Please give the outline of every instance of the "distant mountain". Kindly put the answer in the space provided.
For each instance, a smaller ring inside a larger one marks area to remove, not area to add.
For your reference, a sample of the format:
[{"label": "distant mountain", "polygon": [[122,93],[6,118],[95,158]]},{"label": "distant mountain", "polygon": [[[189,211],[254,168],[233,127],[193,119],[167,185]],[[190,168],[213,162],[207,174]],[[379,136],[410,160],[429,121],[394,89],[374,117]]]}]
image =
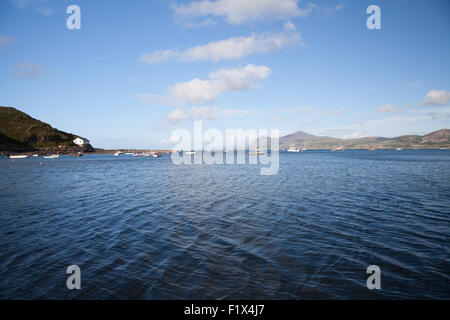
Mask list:
[{"label": "distant mountain", "polygon": [[321,146],[321,148],[331,148],[336,145],[340,145],[345,140],[324,136],[316,136],[306,133],[302,131],[297,131],[293,133],[282,137],[281,136],[279,141],[281,149],[286,148],[286,149],[293,148],[310,148],[314,146]]},{"label": "distant mountain", "polygon": [[[11,107],[0,107],[0,150],[7,151],[30,151],[40,149],[52,149],[60,147],[74,149],[79,148],[72,141],[79,136],[69,133],[63,132],[52,127],[48,124],[33,118],[23,112]],[[87,149],[93,148],[90,145]]]},{"label": "distant mountain", "polygon": [[315,136],[302,131],[298,131],[280,138],[280,149],[284,150],[290,148],[329,149],[338,147],[353,148],[427,148],[450,147],[450,129],[440,129],[442,130],[435,131],[423,136],[415,135],[405,135],[393,138],[377,137],[369,137],[353,139],[341,139],[324,136]]},{"label": "distant mountain", "polygon": [[440,143],[447,144],[450,139],[450,130],[448,129],[444,129],[436,131],[435,131],[426,135],[422,136],[420,142],[423,144],[442,144]]}]

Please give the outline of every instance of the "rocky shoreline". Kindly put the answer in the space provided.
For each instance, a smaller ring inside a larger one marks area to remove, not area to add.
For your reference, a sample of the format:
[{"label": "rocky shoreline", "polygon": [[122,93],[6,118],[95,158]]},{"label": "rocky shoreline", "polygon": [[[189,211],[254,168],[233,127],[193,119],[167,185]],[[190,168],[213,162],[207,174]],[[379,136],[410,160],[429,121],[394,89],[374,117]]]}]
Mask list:
[{"label": "rocky shoreline", "polygon": [[0,156],[23,155],[33,156],[34,155],[42,156],[51,155],[62,155],[79,156],[85,153],[94,153],[97,151],[91,146],[89,145],[85,147],[74,147],[48,148],[40,148],[29,150],[22,150],[24,151],[16,150],[4,150],[0,151]]}]

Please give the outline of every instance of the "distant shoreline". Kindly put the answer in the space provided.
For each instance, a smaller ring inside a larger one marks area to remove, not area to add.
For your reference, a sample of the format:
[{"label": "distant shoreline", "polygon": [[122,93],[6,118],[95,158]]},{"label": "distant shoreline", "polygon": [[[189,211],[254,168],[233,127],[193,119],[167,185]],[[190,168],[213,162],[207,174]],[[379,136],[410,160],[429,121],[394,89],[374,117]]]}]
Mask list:
[{"label": "distant shoreline", "polygon": [[[96,149],[95,151],[83,152],[79,153],[84,155],[91,154],[113,154],[119,151],[123,153],[148,153],[152,152],[157,153],[172,153],[172,150],[166,149],[116,149],[112,150],[106,149]],[[34,151],[0,151],[0,156],[19,155],[27,155],[31,156],[36,154],[40,156],[49,155],[53,154],[58,155],[76,156],[78,154],[58,151],[39,150]],[[401,150],[450,150],[450,147],[436,147],[432,147],[410,148],[401,148]],[[346,148],[343,150],[364,150],[368,151],[385,150],[396,150],[396,148],[377,148],[373,150],[366,148]],[[303,151],[303,152],[319,150],[324,151],[330,150],[332,152],[333,148],[311,148]],[[288,149],[280,149],[279,152],[288,152]]]}]

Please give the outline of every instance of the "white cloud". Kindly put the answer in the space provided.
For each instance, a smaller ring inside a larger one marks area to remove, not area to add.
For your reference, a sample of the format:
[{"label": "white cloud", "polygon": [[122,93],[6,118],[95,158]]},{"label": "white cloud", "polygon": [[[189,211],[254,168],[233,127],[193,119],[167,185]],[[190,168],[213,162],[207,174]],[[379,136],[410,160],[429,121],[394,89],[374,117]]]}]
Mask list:
[{"label": "white cloud", "polygon": [[256,66],[250,64],[242,68],[230,69],[221,69],[210,74],[206,80],[195,78],[186,82],[181,82],[167,88],[167,96],[148,94],[139,94],[135,96],[139,99],[154,104],[166,104],[173,105],[181,103],[202,104],[214,102],[219,94],[226,92],[233,92],[253,89],[257,87],[256,82],[263,79],[267,78],[271,72],[270,68],[263,66]]},{"label": "white cloud", "polygon": [[394,113],[396,112],[400,112],[402,111],[401,108],[397,108],[392,104],[385,104],[387,105],[380,106],[377,110],[377,112],[383,113],[386,112],[390,112]]},{"label": "white cloud", "polygon": [[152,104],[175,106],[178,104],[176,101],[170,100],[170,97],[164,95],[148,94],[136,94],[135,96],[138,100]]},{"label": "white cloud", "polygon": [[331,15],[340,10],[344,8],[344,5],[341,3],[336,6],[334,7],[329,7],[324,9],[327,14]]},{"label": "white cloud", "polygon": [[189,120],[211,120],[223,118],[230,118],[234,116],[239,116],[252,115],[258,111],[252,110],[228,109],[221,109],[217,107],[205,106],[195,106],[189,109],[179,108],[174,110],[167,115],[166,120],[173,123],[178,122]]},{"label": "white cloud", "polygon": [[318,135],[325,135],[342,138],[346,138],[350,135],[356,133],[361,137],[376,136],[392,137],[407,134],[426,134],[433,131],[444,128],[448,128],[448,120],[450,117],[450,106],[442,107],[438,107],[411,109],[404,110],[401,114],[394,114],[378,119],[373,119],[355,122],[347,125],[324,128],[305,128],[306,132]]},{"label": "white cloud", "polygon": [[36,10],[37,11],[47,16],[48,16],[52,15],[55,11],[56,10],[51,8],[45,7],[37,7]]},{"label": "white cloud", "polygon": [[7,46],[12,45],[14,41],[12,37],[4,36],[0,35],[0,46]]},{"label": "white cloud", "polygon": [[208,26],[216,25],[218,22],[215,20],[211,18],[207,18],[199,22],[188,22],[184,25],[189,28],[201,27]]},{"label": "white cloud", "polygon": [[306,17],[316,5],[310,4],[304,9],[298,7],[298,0],[218,0],[214,1],[207,0],[193,1],[186,4],[175,4],[171,6],[177,18],[188,19],[211,16],[222,17],[230,24],[239,24],[244,22],[269,19],[270,20],[287,19],[293,17]]},{"label": "white cloud", "polygon": [[30,7],[34,8],[36,11],[48,16],[52,15],[55,11],[56,10],[51,7],[55,7],[58,4],[59,0],[8,0],[12,3],[18,8],[20,9],[24,9]]},{"label": "white cloud", "polygon": [[238,91],[250,89],[254,88],[257,86],[253,83],[257,80],[262,80],[269,76],[271,72],[270,68],[263,66],[257,66],[249,64],[243,68],[227,69],[221,69],[217,71],[210,74],[209,78],[217,82],[222,91]]},{"label": "white cloud", "polygon": [[450,100],[450,92],[448,92],[444,90],[438,90],[432,89],[434,90],[431,90],[426,94],[425,99],[422,103],[422,105],[447,105]]},{"label": "white cloud", "polygon": [[19,63],[14,66],[15,72],[12,77],[18,78],[35,79],[40,77],[44,75],[46,72],[41,66],[31,63]]},{"label": "white cloud", "polygon": [[29,5],[29,3],[32,1],[28,0],[10,0],[10,2],[12,2],[16,7],[20,9],[24,8]]},{"label": "white cloud", "polygon": [[141,55],[140,61],[150,64],[164,62],[174,57],[179,56],[179,54],[177,51],[169,49],[170,50],[159,50],[152,53],[145,53]]},{"label": "white cloud", "polygon": [[[173,50],[172,49],[141,54],[140,61],[151,64],[163,62],[175,58],[179,61],[191,62],[201,60],[210,60],[215,61],[242,58],[254,54],[271,52],[301,41],[300,34],[296,32],[284,32],[280,33],[271,33],[253,34],[247,37],[242,36],[208,43],[208,44],[196,46],[183,51]],[[292,23],[289,28],[295,27]]]},{"label": "white cloud", "polygon": [[284,30],[287,31],[291,31],[296,29],[295,25],[291,22],[286,22],[283,26]]},{"label": "white cloud", "polygon": [[173,98],[174,100],[182,102],[197,103],[204,103],[213,102],[223,89],[221,88],[221,84],[216,81],[207,80],[203,80],[196,78],[190,81],[179,83],[171,87],[169,87],[168,92],[169,96]]}]

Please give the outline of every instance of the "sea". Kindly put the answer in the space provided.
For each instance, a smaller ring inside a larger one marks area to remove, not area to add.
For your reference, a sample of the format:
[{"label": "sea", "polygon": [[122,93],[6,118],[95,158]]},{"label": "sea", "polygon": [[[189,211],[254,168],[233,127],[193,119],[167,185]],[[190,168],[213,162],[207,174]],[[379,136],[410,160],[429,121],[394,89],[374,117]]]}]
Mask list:
[{"label": "sea", "polygon": [[[87,154],[82,157],[61,156],[57,159],[32,158],[24,159],[0,159],[0,299],[450,299],[450,150],[347,150],[340,152],[324,150],[309,150],[298,153],[280,152],[278,174],[260,175],[260,165],[242,164],[174,164],[166,153],[161,158]],[[67,268],[74,265],[80,268],[80,289],[69,289]],[[379,288],[368,288],[374,266],[378,268]]]}]

